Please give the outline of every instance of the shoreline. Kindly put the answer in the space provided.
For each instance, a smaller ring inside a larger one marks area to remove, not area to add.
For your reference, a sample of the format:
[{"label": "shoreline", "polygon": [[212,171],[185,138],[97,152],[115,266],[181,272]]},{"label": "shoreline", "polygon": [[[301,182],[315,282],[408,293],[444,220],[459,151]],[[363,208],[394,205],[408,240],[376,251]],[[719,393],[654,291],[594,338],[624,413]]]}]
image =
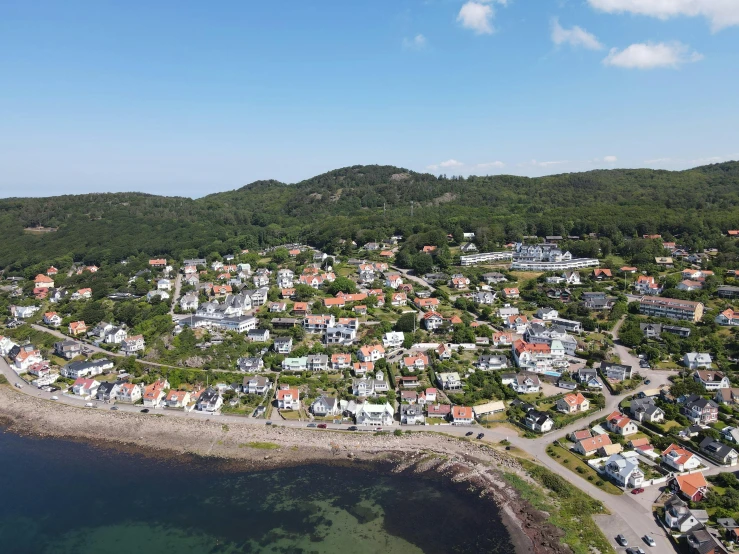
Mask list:
[{"label": "shoreline", "polygon": [[564,554],[572,551],[559,541],[562,532],[547,522],[547,515],[530,505],[501,476],[504,471],[526,476],[518,461],[486,445],[428,432],[415,432],[397,437],[391,434],[349,433],[267,426],[223,424],[216,419],[199,420],[123,412],[93,410],[53,403],[28,396],[0,385],[0,421],[10,432],[33,437],[49,437],[91,443],[102,448],[114,449],[151,457],[216,459],[228,470],[255,471],[314,464],[361,467],[369,471],[388,472],[420,478],[443,479],[495,504],[517,554]]}]

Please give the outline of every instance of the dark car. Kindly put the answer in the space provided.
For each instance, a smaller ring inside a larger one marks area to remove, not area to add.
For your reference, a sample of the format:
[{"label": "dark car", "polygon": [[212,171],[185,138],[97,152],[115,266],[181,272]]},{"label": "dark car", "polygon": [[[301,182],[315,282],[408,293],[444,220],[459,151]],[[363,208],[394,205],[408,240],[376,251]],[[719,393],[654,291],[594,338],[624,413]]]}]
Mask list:
[{"label": "dark car", "polygon": [[315,428],[317,425],[314,423],[310,423],[306,426],[309,428]]},{"label": "dark car", "polygon": [[652,381],[648,379],[644,381],[645,386],[646,385],[649,385],[651,382]]},{"label": "dark car", "polygon": [[645,489],[643,488],[635,488],[630,492],[634,495],[643,493]]},{"label": "dark car", "polygon": [[350,426],[348,429],[348,431],[358,431],[358,427],[356,426]]},{"label": "dark car", "polygon": [[480,433],[477,435],[477,439],[480,440],[483,438],[484,438],[484,433]]},{"label": "dark car", "polygon": [[473,435],[473,431],[470,431],[466,433],[465,436],[469,436]]},{"label": "dark car", "polygon": [[110,410],[115,411],[119,410],[120,409],[116,406],[112,406],[110,409]]},{"label": "dark car", "polygon": [[266,421],[265,424],[266,425],[270,426],[272,425],[272,421]]},{"label": "dark car", "polygon": [[141,413],[149,413],[150,410],[147,408],[145,408],[141,410]]},{"label": "dark car", "polygon": [[323,423],[321,423],[317,425],[317,428],[324,429],[325,429],[327,428],[327,424]]},{"label": "dark car", "polygon": [[624,547],[628,545],[628,542],[625,536],[621,534],[619,534],[618,536],[617,534],[616,541],[617,541],[619,545],[624,546]]}]

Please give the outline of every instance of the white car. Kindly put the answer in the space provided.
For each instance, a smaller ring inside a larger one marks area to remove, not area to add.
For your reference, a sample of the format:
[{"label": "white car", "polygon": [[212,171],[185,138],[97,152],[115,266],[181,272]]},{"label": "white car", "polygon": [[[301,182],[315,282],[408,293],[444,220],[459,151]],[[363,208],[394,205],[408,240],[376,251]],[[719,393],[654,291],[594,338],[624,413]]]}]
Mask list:
[{"label": "white car", "polygon": [[645,535],[644,537],[644,541],[651,547],[657,546],[656,545],[656,543],[653,538],[649,535]]},{"label": "white car", "polygon": [[59,398],[58,396],[54,395],[55,396],[51,396],[51,400],[58,400]]}]

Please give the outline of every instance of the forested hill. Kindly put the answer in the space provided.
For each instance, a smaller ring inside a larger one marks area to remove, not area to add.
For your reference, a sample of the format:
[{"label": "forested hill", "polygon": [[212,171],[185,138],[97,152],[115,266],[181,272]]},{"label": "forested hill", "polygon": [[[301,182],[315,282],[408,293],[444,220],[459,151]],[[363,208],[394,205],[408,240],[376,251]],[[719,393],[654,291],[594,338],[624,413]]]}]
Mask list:
[{"label": "forested hill", "polygon": [[[259,181],[239,189],[195,199],[131,193],[121,193],[0,200],[0,266],[14,271],[61,258],[100,263],[142,253],[176,257],[230,252],[296,240],[331,249],[343,238],[364,242],[383,239],[393,234],[411,235],[430,230],[477,232],[483,248],[526,235],[562,235],[598,232],[616,242],[645,233],[662,232],[681,237],[681,241],[717,242],[727,229],[739,227],[739,162],[729,162],[678,172],[647,170],[603,170],[535,178],[509,176],[450,178],[421,174],[391,166],[356,166],[335,170],[293,185],[272,181]],[[38,226],[57,228],[51,233],[33,233],[27,229]]]}]

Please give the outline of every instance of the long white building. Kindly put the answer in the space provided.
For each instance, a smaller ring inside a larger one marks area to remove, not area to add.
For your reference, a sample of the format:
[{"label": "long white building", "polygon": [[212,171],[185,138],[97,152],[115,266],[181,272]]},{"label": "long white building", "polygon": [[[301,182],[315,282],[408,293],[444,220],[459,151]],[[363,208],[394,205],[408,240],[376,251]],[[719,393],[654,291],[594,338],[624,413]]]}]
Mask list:
[{"label": "long white building", "polygon": [[561,271],[579,269],[599,266],[599,260],[590,258],[572,258],[574,259],[553,262],[545,261],[527,261],[521,260],[513,261],[510,268],[511,270],[532,271],[554,272]]},{"label": "long white building", "polygon": [[486,253],[478,253],[459,257],[461,266],[466,266],[495,261],[504,261],[511,260],[513,256],[512,252],[490,252]]}]

